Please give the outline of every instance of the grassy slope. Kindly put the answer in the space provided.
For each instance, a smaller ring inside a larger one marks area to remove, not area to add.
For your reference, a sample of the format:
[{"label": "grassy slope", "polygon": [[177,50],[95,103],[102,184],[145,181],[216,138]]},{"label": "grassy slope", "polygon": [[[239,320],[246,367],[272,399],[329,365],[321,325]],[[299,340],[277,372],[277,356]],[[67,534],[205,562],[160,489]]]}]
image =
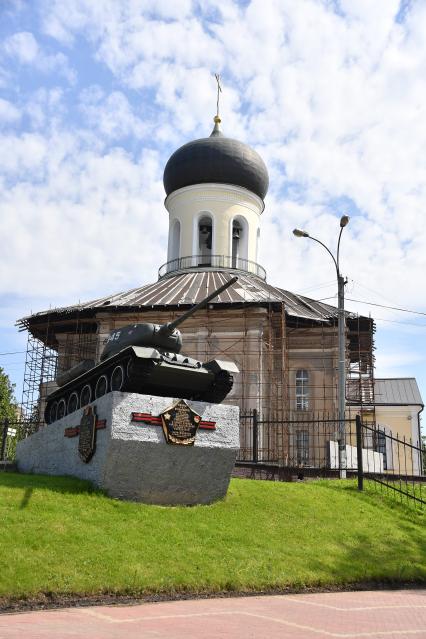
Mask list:
[{"label": "grassy slope", "polygon": [[0,596],[22,597],[44,593],[94,594],[104,592],[139,594],[150,592],[243,590],[346,584],[363,581],[426,581],[426,546],[425,517],[375,495],[358,494],[352,482],[323,481],[307,484],[233,480],[226,500],[210,506],[188,507],[160,507],[114,501],[91,489],[87,483],[69,478],[0,474],[0,519],[1,525]]}]

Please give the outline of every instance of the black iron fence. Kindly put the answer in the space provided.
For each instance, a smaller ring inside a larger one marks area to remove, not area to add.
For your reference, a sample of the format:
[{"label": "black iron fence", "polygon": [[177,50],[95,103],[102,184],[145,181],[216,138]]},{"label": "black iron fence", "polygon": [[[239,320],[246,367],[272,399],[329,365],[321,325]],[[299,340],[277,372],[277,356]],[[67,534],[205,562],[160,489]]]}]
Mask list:
[{"label": "black iron fence", "polygon": [[[250,470],[249,476],[285,479],[295,476],[299,478],[310,476],[340,476],[339,444],[341,437],[340,421],[334,416],[315,416],[286,420],[262,418],[255,409],[241,415],[240,430],[240,448],[237,459],[237,467]],[[354,419],[346,419],[344,423],[344,443],[346,462],[345,467],[347,476],[357,477],[360,490],[364,488],[364,479],[375,488],[389,491],[393,494],[423,507],[426,503],[426,475],[424,469],[426,451],[422,449],[421,444],[393,434],[386,428],[362,422],[358,416]]]},{"label": "black iron fence", "polygon": [[[238,463],[261,464],[270,464],[297,470],[312,470],[325,469],[339,471],[339,456],[340,422],[335,415],[314,415],[287,420],[261,417],[256,409],[241,414],[240,429],[240,449],[237,459]],[[349,447],[356,446],[356,432],[355,419],[345,419],[344,424],[346,442]],[[356,472],[354,460],[350,454],[351,465],[347,467]]]},{"label": "black iron fence", "polygon": [[385,491],[399,499],[423,508],[426,504],[426,475],[424,469],[426,451],[422,446],[420,442],[416,443],[404,436],[394,435],[379,426],[363,424],[358,417],[356,422],[357,438],[357,464],[358,486],[359,490],[364,490],[364,481],[367,480],[368,484],[381,492]]}]

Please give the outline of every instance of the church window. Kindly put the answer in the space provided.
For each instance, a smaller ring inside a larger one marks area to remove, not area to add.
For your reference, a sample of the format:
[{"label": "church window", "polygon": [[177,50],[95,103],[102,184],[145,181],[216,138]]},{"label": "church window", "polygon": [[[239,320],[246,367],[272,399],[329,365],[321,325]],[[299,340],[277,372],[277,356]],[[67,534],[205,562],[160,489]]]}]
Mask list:
[{"label": "church window", "polygon": [[309,410],[309,374],[307,370],[303,369],[296,370],[296,382],[295,386],[296,392],[295,391],[296,399],[296,410]]},{"label": "church window", "polygon": [[296,451],[297,463],[298,465],[305,464],[309,464],[309,432],[306,430],[301,430],[296,432]]},{"label": "church window", "polygon": [[200,218],[198,225],[199,266],[211,266],[212,244],[212,236],[213,230],[211,217],[207,216],[204,216]]}]

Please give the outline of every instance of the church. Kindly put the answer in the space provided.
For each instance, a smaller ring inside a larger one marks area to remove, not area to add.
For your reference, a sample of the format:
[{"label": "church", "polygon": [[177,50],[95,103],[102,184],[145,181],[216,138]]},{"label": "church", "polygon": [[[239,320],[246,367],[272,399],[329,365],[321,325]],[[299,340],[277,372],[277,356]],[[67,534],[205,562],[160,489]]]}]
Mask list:
[{"label": "church", "polygon": [[[201,361],[216,358],[235,362],[240,371],[225,402],[238,405],[241,412],[241,448],[245,447],[250,436],[250,417],[255,412],[268,423],[326,418],[336,419],[338,408],[338,337],[336,308],[268,284],[266,271],[258,262],[262,216],[267,214],[264,202],[269,183],[267,167],[254,148],[223,134],[220,116],[215,115],[213,129],[208,137],[191,141],[176,150],[169,159],[164,170],[165,207],[169,216],[168,259],[159,267],[158,280],[131,290],[112,294],[84,303],[37,313],[18,321],[18,326],[29,333],[23,409],[32,419],[43,421],[45,398],[56,386],[55,378],[88,357],[97,361],[111,331],[129,324],[147,322],[161,324],[171,321],[236,275],[237,281],[179,327],[183,336],[182,353]],[[374,324],[373,319],[346,312],[346,398],[348,415],[360,413],[363,419],[376,422],[374,371]],[[309,448],[309,435],[305,425],[298,440],[305,449]],[[284,443],[274,443],[282,452]]]}]

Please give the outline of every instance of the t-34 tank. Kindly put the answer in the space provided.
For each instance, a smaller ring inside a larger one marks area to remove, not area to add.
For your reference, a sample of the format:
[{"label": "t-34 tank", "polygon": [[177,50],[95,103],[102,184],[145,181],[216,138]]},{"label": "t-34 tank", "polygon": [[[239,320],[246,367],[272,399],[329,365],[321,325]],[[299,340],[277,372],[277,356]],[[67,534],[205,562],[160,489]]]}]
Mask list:
[{"label": "t-34 tank", "polygon": [[111,332],[101,356],[101,361],[96,366],[94,360],[84,360],[69,370],[57,376],[56,382],[59,387],[48,396],[45,411],[45,420],[48,424],[84,406],[111,391],[120,391],[165,396],[219,403],[227,396],[233,385],[233,374],[240,372],[234,363],[216,359],[204,363],[180,354],[182,343],[182,335],[176,327],[239,279],[234,277],[226,283],[174,321],[161,325],[145,323],[125,326]]}]

